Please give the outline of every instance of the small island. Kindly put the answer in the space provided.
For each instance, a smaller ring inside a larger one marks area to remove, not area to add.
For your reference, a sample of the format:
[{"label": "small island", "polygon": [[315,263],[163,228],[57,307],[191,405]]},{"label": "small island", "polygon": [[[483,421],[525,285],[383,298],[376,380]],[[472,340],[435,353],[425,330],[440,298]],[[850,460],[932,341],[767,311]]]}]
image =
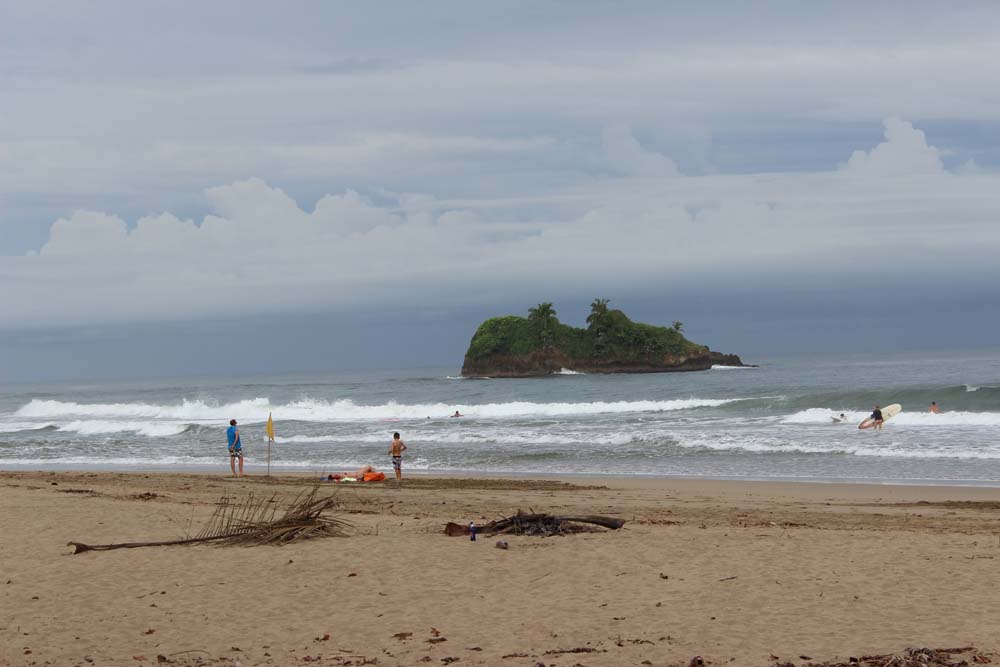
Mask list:
[{"label": "small island", "polygon": [[608,308],[608,299],[595,299],[585,328],[577,328],[558,322],[552,303],[542,303],[528,311],[528,317],[506,316],[491,318],[483,322],[472,337],[462,368],[462,376],[515,377],[534,377],[569,371],[584,373],[651,373],[707,370],[714,365],[745,366],[737,355],[719,353],[685,339],[681,321],[665,327],[633,322],[620,310]]}]

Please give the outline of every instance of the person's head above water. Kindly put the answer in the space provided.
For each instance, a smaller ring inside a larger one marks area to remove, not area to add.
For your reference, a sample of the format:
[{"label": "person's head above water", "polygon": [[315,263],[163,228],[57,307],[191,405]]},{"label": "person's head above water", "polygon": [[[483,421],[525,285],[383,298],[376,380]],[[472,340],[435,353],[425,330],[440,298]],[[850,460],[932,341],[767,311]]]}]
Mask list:
[{"label": "person's head above water", "polygon": [[398,440],[401,436],[400,437],[400,433],[396,432],[393,434],[393,438]]},{"label": "person's head above water", "polygon": [[234,419],[231,419],[230,421],[230,425],[235,426],[237,423],[238,422]]}]

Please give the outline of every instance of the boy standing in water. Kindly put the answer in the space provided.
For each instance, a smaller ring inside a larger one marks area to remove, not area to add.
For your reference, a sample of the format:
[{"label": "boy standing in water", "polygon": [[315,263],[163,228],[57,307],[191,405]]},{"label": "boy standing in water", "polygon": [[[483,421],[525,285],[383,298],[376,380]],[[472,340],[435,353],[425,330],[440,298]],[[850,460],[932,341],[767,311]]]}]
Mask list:
[{"label": "boy standing in water", "polygon": [[[231,469],[234,477],[239,476],[243,476],[243,467],[244,463],[242,445],[239,431],[236,427],[237,423],[236,419],[231,419],[229,428],[227,430],[228,449],[229,449]],[[236,461],[238,457],[239,467],[239,474],[237,475]]]},{"label": "boy standing in water", "polygon": [[404,442],[400,439],[400,435],[397,431],[393,436],[393,440],[389,452],[392,458],[392,462],[397,482],[401,480],[402,475],[401,471],[402,455],[407,448]]}]

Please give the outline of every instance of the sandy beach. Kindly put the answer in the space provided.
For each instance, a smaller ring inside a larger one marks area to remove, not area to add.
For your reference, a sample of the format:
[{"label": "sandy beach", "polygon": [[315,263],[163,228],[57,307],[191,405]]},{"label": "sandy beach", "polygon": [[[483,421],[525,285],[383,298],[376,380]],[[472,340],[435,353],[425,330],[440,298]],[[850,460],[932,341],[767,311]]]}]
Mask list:
[{"label": "sandy beach", "polygon": [[[8,472],[0,474],[0,509],[4,538],[0,544],[0,665],[272,664],[377,665],[680,665],[701,654],[709,664],[758,665],[831,661],[916,647],[974,647],[987,656],[1000,647],[997,631],[1000,542],[1000,489],[601,478],[595,479],[407,478],[403,485],[323,486],[341,502],[339,516],[352,522],[351,536],[297,542],[283,547],[171,546],[73,554],[67,542],[105,543],[179,538],[197,532],[223,496],[239,499],[251,493],[292,498],[313,483],[302,477],[228,479],[221,476],[185,474]],[[505,536],[510,549],[495,549],[496,538],[446,537],[445,522],[479,523],[527,509],[556,513],[599,514],[625,519],[624,529],[551,537]]]}]

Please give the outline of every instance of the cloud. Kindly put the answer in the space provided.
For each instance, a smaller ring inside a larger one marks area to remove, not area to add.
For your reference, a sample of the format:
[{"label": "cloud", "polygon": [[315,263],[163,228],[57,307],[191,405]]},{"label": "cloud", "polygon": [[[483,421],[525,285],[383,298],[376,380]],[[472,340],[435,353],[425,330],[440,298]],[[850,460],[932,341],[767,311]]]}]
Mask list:
[{"label": "cloud", "polygon": [[940,152],[906,121],[886,120],[886,141],[851,157],[844,169],[804,173],[680,176],[667,157],[643,149],[622,125],[603,135],[630,175],[503,198],[440,199],[428,193],[382,194],[376,200],[351,190],[320,197],[310,209],[259,177],[241,180],[203,192],[210,212],[198,222],[170,213],[139,217],[133,224],[109,212],[81,211],[56,220],[38,254],[0,258],[0,303],[6,327],[197,318],[210,316],[420,304],[427,307],[642,292],[660,295],[676,286],[807,288],[822,285],[875,285],[891,276],[898,280],[995,280],[999,276],[993,251],[1000,242],[1000,176],[988,173],[952,173],[940,168]]},{"label": "cloud", "polygon": [[959,166],[956,170],[959,173],[971,174],[984,173],[982,167],[978,164],[974,158],[970,158]]},{"label": "cloud", "polygon": [[889,176],[902,174],[941,173],[944,169],[940,150],[927,144],[924,132],[913,127],[911,123],[897,118],[889,118],[884,121],[886,141],[867,152],[860,150],[855,151],[843,167],[844,172]]},{"label": "cloud", "polygon": [[[348,13],[331,3],[305,13],[284,11],[260,2],[220,2],[191,22],[190,13],[147,7],[142,11],[96,0],[85,11],[41,3],[0,4],[0,138],[0,192],[14,202],[0,209],[0,225],[23,209],[48,222],[79,204],[137,215],[150,210],[196,209],[188,197],[205,186],[258,176],[300,195],[384,187],[399,192],[430,192],[445,197],[497,195],[578,184],[611,168],[624,175],[672,173],[671,160],[685,172],[782,168],[818,168],[847,157],[858,135],[849,130],[894,115],[929,121],[1000,121],[1000,100],[984,82],[1000,79],[1000,44],[988,29],[1000,19],[1000,8],[983,5],[957,13],[942,8],[911,12],[888,8],[833,12],[813,5],[799,13],[729,2],[725,25],[694,4],[680,11],[658,2],[625,13],[600,4],[567,14],[555,5],[530,12],[512,11],[510,3],[449,5],[447,21],[396,2],[392,9],[355,7]],[[1000,148],[996,132],[985,133],[989,154],[976,156],[985,167],[993,164]],[[691,135],[711,136],[713,141],[691,146]],[[0,235],[0,253],[17,246]]]},{"label": "cloud", "polygon": [[668,177],[675,176],[679,174],[676,164],[668,157],[655,152],[644,149],[634,137],[629,126],[619,124],[606,127],[603,133],[603,145],[609,164],[622,174],[633,176]]},{"label": "cloud", "polygon": [[98,212],[79,211],[68,219],[59,219],[52,226],[48,242],[42,247],[40,254],[44,256],[71,256],[96,250],[102,253],[117,247],[127,239],[127,230],[125,222],[119,217]]}]

